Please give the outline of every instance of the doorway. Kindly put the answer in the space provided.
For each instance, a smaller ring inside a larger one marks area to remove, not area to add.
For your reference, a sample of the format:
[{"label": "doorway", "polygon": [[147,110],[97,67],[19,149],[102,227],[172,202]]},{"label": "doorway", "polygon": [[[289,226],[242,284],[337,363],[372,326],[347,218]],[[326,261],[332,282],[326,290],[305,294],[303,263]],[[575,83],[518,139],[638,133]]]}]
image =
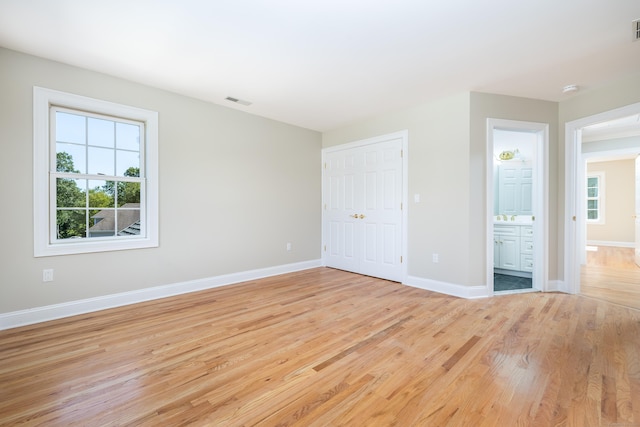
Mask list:
[{"label": "doorway", "polygon": [[408,131],[402,131],[323,150],[323,261],[326,266],[395,281],[402,282],[406,275],[406,213],[407,151]]},{"label": "doorway", "polygon": [[540,291],[544,290],[546,271],[546,261],[543,256],[546,245],[546,203],[548,191],[546,173],[548,137],[548,124],[494,119],[487,119],[487,176],[486,180],[487,208],[487,290],[489,295],[508,293]]},{"label": "doorway", "polygon": [[[640,103],[566,123],[565,129],[566,147],[566,168],[565,183],[567,191],[565,210],[568,215],[565,225],[565,269],[564,292],[579,293],[629,306],[640,308],[640,269],[635,263],[634,252],[639,253],[640,239],[640,224],[638,212],[640,208],[640,183],[639,179],[640,165],[635,166],[640,148]],[[602,206],[608,208],[604,211],[600,228],[595,231],[592,225],[594,213],[593,196],[599,194],[592,188],[598,183],[597,174],[604,171],[603,189],[624,193],[625,204],[609,206],[605,192]],[[614,172],[607,172],[607,166],[618,175],[624,169],[629,169],[624,183],[613,186],[605,185]],[[613,224],[617,230],[624,230],[622,237],[606,232]]]}]

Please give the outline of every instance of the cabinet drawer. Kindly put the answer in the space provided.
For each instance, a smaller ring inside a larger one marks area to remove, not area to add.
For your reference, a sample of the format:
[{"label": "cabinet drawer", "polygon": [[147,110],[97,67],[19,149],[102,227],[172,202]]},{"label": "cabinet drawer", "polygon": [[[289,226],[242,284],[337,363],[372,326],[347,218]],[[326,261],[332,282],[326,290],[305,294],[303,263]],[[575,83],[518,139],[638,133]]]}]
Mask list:
[{"label": "cabinet drawer", "polygon": [[516,236],[520,236],[520,226],[495,225],[494,226],[494,235],[501,234],[499,235]]},{"label": "cabinet drawer", "polygon": [[520,252],[523,254],[533,254],[533,239],[531,238],[521,238],[521,243]]},{"label": "cabinet drawer", "polygon": [[525,254],[521,254],[520,265],[520,270],[523,271],[532,272],[533,270],[533,256],[531,255]]},{"label": "cabinet drawer", "polygon": [[527,237],[532,237],[533,235],[533,227],[529,226],[522,226],[521,229],[521,235]]}]

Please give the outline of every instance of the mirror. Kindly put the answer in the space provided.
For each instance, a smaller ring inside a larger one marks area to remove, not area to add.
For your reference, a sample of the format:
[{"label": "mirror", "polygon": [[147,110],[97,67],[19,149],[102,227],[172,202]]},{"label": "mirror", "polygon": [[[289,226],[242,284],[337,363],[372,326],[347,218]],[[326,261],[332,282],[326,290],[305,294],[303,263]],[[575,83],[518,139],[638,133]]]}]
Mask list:
[{"label": "mirror", "polygon": [[533,179],[534,151],[537,135],[533,132],[495,129],[494,134],[494,160],[493,164],[494,170],[494,216],[505,215],[510,218],[520,216],[531,216],[533,212]]}]

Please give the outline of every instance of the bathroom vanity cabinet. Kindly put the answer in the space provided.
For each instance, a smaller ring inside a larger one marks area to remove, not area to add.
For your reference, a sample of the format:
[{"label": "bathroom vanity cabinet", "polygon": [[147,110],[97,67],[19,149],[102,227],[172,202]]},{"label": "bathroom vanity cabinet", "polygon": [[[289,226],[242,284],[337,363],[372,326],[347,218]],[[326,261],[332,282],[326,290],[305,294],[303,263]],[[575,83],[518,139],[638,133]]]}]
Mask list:
[{"label": "bathroom vanity cabinet", "polygon": [[533,227],[530,225],[494,224],[494,268],[508,270],[533,272]]}]

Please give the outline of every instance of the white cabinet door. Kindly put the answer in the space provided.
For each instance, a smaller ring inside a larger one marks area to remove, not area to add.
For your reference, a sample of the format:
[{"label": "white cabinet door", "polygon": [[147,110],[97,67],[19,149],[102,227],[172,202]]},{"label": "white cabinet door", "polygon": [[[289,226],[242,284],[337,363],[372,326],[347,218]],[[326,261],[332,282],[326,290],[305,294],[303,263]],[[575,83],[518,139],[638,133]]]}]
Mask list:
[{"label": "white cabinet door", "polygon": [[402,209],[402,139],[397,138],[345,150],[328,151],[325,156],[324,183],[324,224],[325,264],[332,267],[396,281],[402,280]]},{"label": "white cabinet door", "polygon": [[494,268],[510,270],[520,270],[521,262],[521,227],[514,225],[494,225]]},{"label": "white cabinet door", "polygon": [[516,236],[504,236],[500,236],[500,264],[499,268],[505,269],[516,270],[520,270],[520,237]]}]

